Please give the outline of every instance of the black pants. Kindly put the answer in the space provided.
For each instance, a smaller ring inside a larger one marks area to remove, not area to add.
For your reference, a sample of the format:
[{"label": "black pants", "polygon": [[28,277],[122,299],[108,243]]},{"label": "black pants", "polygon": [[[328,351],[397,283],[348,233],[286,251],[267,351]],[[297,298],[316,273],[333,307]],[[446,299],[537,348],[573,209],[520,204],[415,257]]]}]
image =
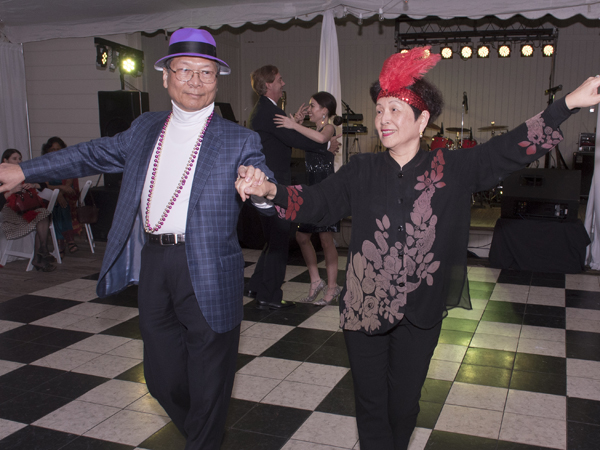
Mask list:
[{"label": "black pants", "polygon": [[139,291],[139,305],[140,327],[144,344],[144,372],[149,391],[158,401],[187,440],[185,450],[216,450],[220,449],[235,373],[239,340],[240,326],[226,333],[216,333],[210,328],[201,312],[191,283],[184,245],[162,247],[158,245],[147,244],[143,249]]},{"label": "black pants", "polygon": [[266,243],[257,263],[255,269],[254,273],[249,283],[249,289],[258,293],[256,299],[271,303],[277,303],[281,302],[283,294],[281,287],[284,281],[288,256],[291,223],[278,218],[277,216],[265,216],[261,215],[260,218]]},{"label": "black pants", "polygon": [[406,450],[417,420],[421,390],[427,374],[431,358],[438,341],[441,328],[441,322],[433,328],[428,330],[418,329],[405,319],[387,334],[370,336],[359,331],[343,331],[350,361],[354,385],[357,421],[361,450]]}]

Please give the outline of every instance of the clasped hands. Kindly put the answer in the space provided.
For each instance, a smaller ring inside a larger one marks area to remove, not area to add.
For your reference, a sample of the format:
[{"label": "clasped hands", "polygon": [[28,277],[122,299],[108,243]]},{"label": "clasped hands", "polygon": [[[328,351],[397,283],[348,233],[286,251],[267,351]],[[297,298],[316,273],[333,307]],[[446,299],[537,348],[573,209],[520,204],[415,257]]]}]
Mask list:
[{"label": "clasped hands", "polygon": [[277,189],[275,184],[270,182],[264,173],[259,169],[252,166],[245,166],[241,165],[238,169],[238,177],[235,183],[235,187],[242,200],[245,201],[252,195],[268,198],[268,200],[272,200],[275,196]]}]

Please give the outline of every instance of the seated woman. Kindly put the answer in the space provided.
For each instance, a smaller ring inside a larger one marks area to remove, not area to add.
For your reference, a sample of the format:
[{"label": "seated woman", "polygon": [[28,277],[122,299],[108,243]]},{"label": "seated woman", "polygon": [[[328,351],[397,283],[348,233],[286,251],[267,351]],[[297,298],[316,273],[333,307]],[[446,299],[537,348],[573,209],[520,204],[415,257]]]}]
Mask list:
[{"label": "seated woman", "polygon": [[[296,233],[296,239],[299,244],[310,275],[311,282],[308,296],[298,301],[307,303],[312,301],[315,306],[328,305],[338,298],[342,288],[337,285],[338,265],[338,255],[333,236],[333,232],[339,232],[340,223],[338,221],[333,224],[326,226],[317,226],[305,223],[300,224]],[[280,127],[294,129],[310,139],[320,143],[327,143],[335,134],[335,126],[341,125],[343,119],[336,115],[337,103],[335,98],[330,93],[322,91],[311,96],[308,108],[301,107],[295,115],[288,117],[281,115],[276,115],[274,121]],[[334,173],[334,154],[329,152],[325,155],[306,151],[305,160],[308,185],[316,184]],[[327,284],[321,278],[318,270],[316,253],[311,241],[311,233],[318,233],[324,253],[327,276]],[[302,126],[301,123],[304,119],[305,113],[308,113],[310,119],[316,126],[316,130]],[[315,301],[320,292],[326,288],[323,299]]]},{"label": "seated woman", "polygon": [[[79,250],[74,239],[81,231],[81,227],[77,219],[76,210],[76,205],[79,195],[78,179],[66,179],[64,180],[52,180],[46,183],[46,187],[50,189],[60,189],[60,193],[53,211],[53,219],[61,256],[65,254],[65,249],[68,247],[70,253],[74,253]],[[60,138],[55,136],[50,138],[42,147],[42,155],[66,148],[65,142]]]},{"label": "seated woman", "polygon": [[[2,210],[2,222],[0,227],[8,240],[18,239],[36,230],[36,234],[34,247],[35,251],[35,257],[31,264],[37,269],[46,272],[50,272],[56,269],[55,258],[49,254],[47,246],[47,241],[50,223],[49,218],[50,213],[47,209],[42,207],[29,211],[24,214],[17,213],[11,207],[15,202],[17,192],[39,188],[37,184],[24,183],[9,191],[3,194],[7,201]],[[2,156],[2,163],[16,164],[20,164],[22,160],[22,155],[17,149],[7,149]]]}]

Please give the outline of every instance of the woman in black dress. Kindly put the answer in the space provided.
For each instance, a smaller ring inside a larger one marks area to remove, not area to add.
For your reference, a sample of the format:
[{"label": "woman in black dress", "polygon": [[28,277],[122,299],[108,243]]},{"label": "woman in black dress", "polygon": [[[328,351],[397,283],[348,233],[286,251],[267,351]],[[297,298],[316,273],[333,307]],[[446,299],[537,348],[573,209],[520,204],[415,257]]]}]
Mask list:
[{"label": "woman in black dress", "polygon": [[[328,305],[338,297],[341,291],[341,287],[337,285],[338,261],[338,255],[332,234],[339,231],[339,221],[332,225],[326,226],[318,226],[303,223],[299,225],[296,237],[299,244],[308,269],[311,281],[309,295],[298,301],[307,303],[312,302],[318,306]],[[335,126],[341,125],[343,119],[336,115],[337,103],[334,97],[330,93],[321,91],[313,95],[310,100],[307,109],[302,105],[294,116],[287,117],[278,114],[274,120],[278,126],[293,129],[313,140],[320,143],[326,143],[336,134]],[[334,173],[334,154],[329,152],[325,155],[313,152],[306,152],[305,161],[308,186],[318,183]],[[311,241],[311,233],[318,233],[324,253],[327,273],[327,283],[319,276],[316,253]],[[306,113],[316,126],[316,130],[301,125]],[[315,301],[322,290],[326,290],[322,299]]]}]

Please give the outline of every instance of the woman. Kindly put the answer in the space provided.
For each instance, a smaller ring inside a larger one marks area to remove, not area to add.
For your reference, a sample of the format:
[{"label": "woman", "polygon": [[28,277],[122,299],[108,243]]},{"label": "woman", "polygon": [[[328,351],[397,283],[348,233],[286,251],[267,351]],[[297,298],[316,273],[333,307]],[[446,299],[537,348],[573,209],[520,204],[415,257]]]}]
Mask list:
[{"label": "woman", "polygon": [[[40,207],[34,210],[33,215],[29,211],[25,214],[20,214],[14,211],[10,206],[16,197],[15,194],[20,191],[41,188],[36,184],[24,183],[3,194],[7,201],[2,210],[2,221],[1,228],[7,239],[11,240],[20,238],[35,230],[37,231],[34,244],[35,257],[31,264],[37,269],[46,272],[50,272],[56,269],[55,258],[48,253],[47,242],[50,221],[49,220],[50,212],[45,208]],[[7,149],[2,156],[2,163],[19,164],[22,162],[22,155],[17,149]]]},{"label": "woman", "polygon": [[[60,253],[63,257],[67,247],[70,253],[74,253],[78,251],[78,247],[75,242],[74,237],[81,232],[81,227],[77,219],[76,212],[76,205],[79,193],[78,179],[66,179],[64,180],[52,180],[45,184],[50,189],[59,189],[60,191],[57,201],[53,211],[53,219]],[[60,150],[67,147],[65,143],[61,138],[54,136],[49,139],[42,147],[42,155]]]},{"label": "woman", "polygon": [[394,55],[385,62],[378,82],[370,91],[376,100],[376,129],[387,152],[356,155],[335,174],[315,186],[286,187],[270,183],[258,169],[240,167],[236,186],[243,201],[251,194],[266,197],[279,206],[280,217],[319,224],[329,223],[352,214],[352,233],[347,264],[346,282],[341,294],[340,319],[349,356],[354,384],[357,421],[361,450],[406,449],[417,420],[420,394],[447,309],[457,306],[470,308],[466,263],[471,194],[491,187],[501,179],[551,150],[563,138],[558,126],[571,115],[574,109],[599,104],[600,77],[590,78],[575,90],[514,130],[473,148],[454,150],[442,149],[432,152],[419,151],[420,132],[440,114],[442,100],[436,88],[420,78],[440,59],[425,47]]},{"label": "woman", "polygon": [[[327,305],[336,300],[341,291],[341,287],[337,285],[338,265],[338,255],[333,236],[333,232],[339,232],[339,221],[333,225],[327,226],[318,226],[303,223],[299,225],[296,236],[309,272],[311,282],[308,296],[298,301],[320,306]],[[283,127],[295,130],[312,140],[321,143],[327,143],[336,134],[335,126],[341,125],[342,121],[341,117],[336,116],[337,102],[331,94],[322,91],[312,95],[307,109],[302,105],[297,113],[293,116],[276,115],[274,120],[279,128]],[[307,151],[305,158],[308,185],[316,184],[334,173],[334,154],[329,152],[325,155]],[[316,253],[311,241],[311,233],[318,233],[324,253],[327,273],[327,284],[321,278],[318,270]],[[300,125],[304,119],[305,112],[307,112],[311,121],[316,124],[316,130]],[[325,292],[322,299],[315,301],[317,297],[325,288]]]}]

